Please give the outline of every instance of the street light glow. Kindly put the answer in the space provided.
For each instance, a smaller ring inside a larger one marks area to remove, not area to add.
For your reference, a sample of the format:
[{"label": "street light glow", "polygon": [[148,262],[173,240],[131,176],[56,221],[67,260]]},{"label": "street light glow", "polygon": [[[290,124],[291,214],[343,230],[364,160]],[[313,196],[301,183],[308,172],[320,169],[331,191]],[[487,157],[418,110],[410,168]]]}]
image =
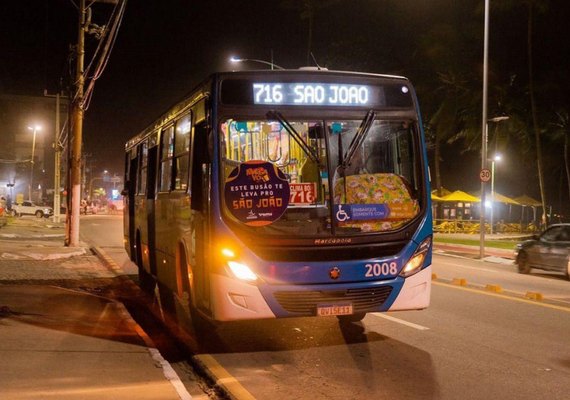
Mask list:
[{"label": "street light glow", "polygon": [[254,62],[259,63],[270,66],[272,70],[274,69],[278,69],[283,70],[284,68],[272,62],[270,62],[258,59],[242,58],[241,58],[234,56],[230,57],[229,61],[233,63],[244,62]]},{"label": "street light glow", "polygon": [[509,120],[509,116],[497,116],[499,117],[495,117],[488,120],[490,122],[499,122],[507,120]]}]

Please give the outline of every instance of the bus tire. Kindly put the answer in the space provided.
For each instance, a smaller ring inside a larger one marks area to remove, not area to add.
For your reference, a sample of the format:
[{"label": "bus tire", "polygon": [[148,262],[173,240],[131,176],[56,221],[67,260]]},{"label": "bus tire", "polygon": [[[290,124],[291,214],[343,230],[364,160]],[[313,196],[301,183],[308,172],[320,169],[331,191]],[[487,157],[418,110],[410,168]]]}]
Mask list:
[{"label": "bus tire", "polygon": [[139,287],[147,294],[154,296],[154,294],[156,283],[154,277],[141,267],[138,268],[138,273]]},{"label": "bus tire", "polygon": [[179,266],[178,264],[179,271],[182,281],[182,291],[188,295],[188,306],[192,327],[198,337],[198,338],[205,337],[216,327],[211,323],[199,312],[192,299],[192,286],[188,278],[189,274],[188,258],[184,246],[180,246],[179,249]]},{"label": "bus tire", "polygon": [[340,324],[346,324],[358,322],[362,321],[366,315],[367,314],[362,312],[360,313],[356,313],[349,315],[343,315],[337,316],[337,318]]},{"label": "bus tire", "polygon": [[153,276],[144,269],[142,254],[142,247],[139,235],[137,235],[136,246],[136,253],[135,261],[138,268],[138,283],[143,292],[150,295],[154,295],[155,288],[156,282]]}]

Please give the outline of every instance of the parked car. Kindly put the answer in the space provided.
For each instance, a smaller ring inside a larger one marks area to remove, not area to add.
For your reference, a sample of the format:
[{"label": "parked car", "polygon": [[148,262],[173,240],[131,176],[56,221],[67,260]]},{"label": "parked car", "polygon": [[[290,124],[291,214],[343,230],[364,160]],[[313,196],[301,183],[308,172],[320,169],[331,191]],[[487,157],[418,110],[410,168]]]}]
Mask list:
[{"label": "parked car", "polygon": [[570,280],[570,224],[557,224],[551,226],[540,235],[534,235],[532,239],[518,244],[515,249],[515,262],[518,266],[518,271],[526,275],[533,268],[564,273],[566,278]]},{"label": "parked car", "polygon": [[18,216],[27,215],[34,215],[39,218],[45,217],[49,217],[53,215],[53,208],[48,206],[41,206],[37,205],[30,201],[24,201],[20,204],[13,204],[11,211],[12,215]]}]

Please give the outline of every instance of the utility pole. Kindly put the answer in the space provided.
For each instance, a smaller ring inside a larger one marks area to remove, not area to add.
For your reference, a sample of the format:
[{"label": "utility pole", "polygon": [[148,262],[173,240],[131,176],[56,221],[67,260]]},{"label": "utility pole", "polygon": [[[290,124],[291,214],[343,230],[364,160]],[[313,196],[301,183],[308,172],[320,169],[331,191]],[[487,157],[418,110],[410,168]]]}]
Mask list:
[{"label": "utility pole", "polygon": [[[65,100],[66,107],[69,107],[69,97],[62,95],[59,91],[54,95],[48,94],[47,90],[44,90],[44,97],[55,98],[55,132],[53,146],[55,154],[54,161],[54,192],[53,199],[54,211],[53,222],[60,222],[61,197],[60,193],[61,181],[61,159],[63,148],[61,141],[61,137],[63,133],[61,129],[61,99]],[[69,116],[69,109],[67,108],[67,113]],[[64,131],[66,128],[67,122],[64,126]]]},{"label": "utility pole", "polygon": [[61,168],[61,148],[59,140],[60,132],[60,96],[59,91],[56,95],[56,112],[55,133],[54,148],[55,152],[54,179],[54,222],[60,222],[60,204]]},{"label": "utility pole", "polygon": [[84,92],[84,66],[85,44],[86,13],[85,0],[79,0],[79,10],[78,39],[76,51],[76,77],[75,82],[76,86],[75,95],[73,101],[73,121],[72,138],[73,138],[71,158],[71,169],[70,173],[71,179],[71,209],[67,211],[71,213],[67,220],[69,235],[67,245],[71,247],[79,247],[79,229],[81,190],[81,167],[82,137],[84,106],[83,102]]}]

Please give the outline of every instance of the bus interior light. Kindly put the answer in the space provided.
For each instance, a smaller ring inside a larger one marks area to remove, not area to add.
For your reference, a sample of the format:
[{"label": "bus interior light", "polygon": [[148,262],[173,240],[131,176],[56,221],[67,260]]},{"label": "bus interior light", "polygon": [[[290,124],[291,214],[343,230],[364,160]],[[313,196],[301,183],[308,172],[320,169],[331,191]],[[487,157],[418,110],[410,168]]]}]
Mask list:
[{"label": "bus interior light", "polygon": [[257,275],[250,269],[250,267],[244,264],[232,261],[228,261],[227,264],[235,277],[241,280],[253,282],[258,279]]},{"label": "bus interior light", "polygon": [[423,241],[410,259],[406,264],[400,273],[400,276],[407,277],[412,275],[420,271],[424,263],[426,256],[431,245],[432,238],[430,236]]}]

